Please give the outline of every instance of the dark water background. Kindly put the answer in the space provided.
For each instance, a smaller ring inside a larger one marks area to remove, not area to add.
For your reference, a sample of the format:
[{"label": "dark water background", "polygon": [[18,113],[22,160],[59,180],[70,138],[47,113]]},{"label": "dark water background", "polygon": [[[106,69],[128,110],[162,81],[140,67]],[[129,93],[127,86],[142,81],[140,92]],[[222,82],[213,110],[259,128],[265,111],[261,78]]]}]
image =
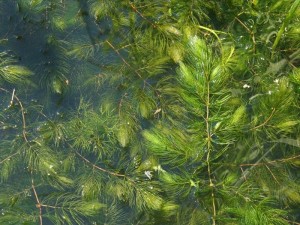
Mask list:
[{"label": "dark water background", "polygon": [[[99,72],[99,68],[94,65],[85,63],[71,58],[65,58],[62,52],[68,48],[67,44],[74,40],[78,41],[83,40],[90,39],[90,35],[94,35],[96,28],[91,17],[87,16],[83,17],[79,12],[80,10],[85,11],[88,9],[79,8],[84,6],[73,0],[69,0],[55,5],[48,1],[41,5],[39,10],[23,7],[19,2],[23,1],[0,1],[0,9],[0,37],[2,41],[0,45],[0,51],[6,51],[17,60],[16,64],[25,66],[35,73],[31,79],[32,83],[16,87],[8,84],[5,88],[9,90],[16,88],[16,94],[22,92],[22,101],[36,101],[45,107],[47,115],[50,115],[69,107],[73,107],[78,103],[76,99],[80,96],[80,84],[77,83],[77,79],[81,74],[81,68],[86,66],[91,73]],[[58,16],[65,20],[70,20],[75,17],[78,22],[74,23],[63,30],[60,30],[55,27],[50,19],[58,13],[62,13]],[[51,88],[53,81],[57,78],[63,82],[69,81],[69,85],[63,87],[62,93],[55,93]],[[93,25],[87,28],[86,22]]]}]

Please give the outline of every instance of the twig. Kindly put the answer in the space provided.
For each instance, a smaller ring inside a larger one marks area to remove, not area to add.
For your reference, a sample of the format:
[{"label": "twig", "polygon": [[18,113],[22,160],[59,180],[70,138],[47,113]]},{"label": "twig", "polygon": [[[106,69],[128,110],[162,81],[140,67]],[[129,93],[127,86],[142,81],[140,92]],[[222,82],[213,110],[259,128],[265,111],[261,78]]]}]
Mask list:
[{"label": "twig", "polygon": [[300,155],[296,155],[298,156],[295,156],[288,158],[276,160],[271,161],[263,163],[246,164],[242,164],[238,165],[243,167],[246,166],[264,166],[270,164],[281,163],[292,160],[298,158],[300,158]]},{"label": "twig", "polygon": [[274,107],[269,117],[261,124],[257,126],[250,129],[251,130],[253,130],[263,126],[268,123],[274,114],[275,113],[275,109]]},{"label": "twig", "polygon": [[67,207],[54,206],[50,205],[40,204],[41,207],[49,208],[56,209],[72,209]]},{"label": "twig", "polygon": [[14,97],[18,102],[20,106],[21,110],[22,117],[23,127],[22,133],[25,141],[28,142],[28,140],[26,134],[26,123],[24,109],[22,104],[18,97],[15,95]]},{"label": "twig", "polygon": [[[24,109],[22,103],[15,93],[15,89],[13,89],[12,98],[10,102],[9,108],[11,106],[12,106],[14,98],[15,99],[16,99],[20,106],[22,117],[22,134],[25,141],[28,142],[28,140],[26,134],[26,123]],[[3,92],[9,93],[9,91],[5,89],[1,88],[0,89],[0,90],[5,91]]]},{"label": "twig", "polygon": [[18,152],[15,153],[7,157],[1,161],[0,162],[1,165],[2,163],[8,160],[11,160],[9,159],[16,155],[20,153]]},{"label": "twig", "polygon": [[[118,49],[116,49],[108,40],[104,41],[110,46],[121,59],[129,68],[133,69],[133,68],[124,58],[120,53]],[[141,79],[142,77],[140,73],[139,73],[135,70],[134,69],[135,74],[137,74]]]},{"label": "twig", "polygon": [[271,170],[268,166],[269,165],[265,165],[265,166],[269,171],[276,182],[279,184],[278,180],[277,179]]},{"label": "twig", "polygon": [[208,151],[206,159],[208,175],[210,184],[208,185],[212,188],[211,192],[212,202],[212,208],[213,212],[212,223],[214,225],[216,224],[216,206],[215,202],[214,185],[212,181],[211,172],[210,161],[211,145],[211,137],[209,120],[210,114],[210,107],[209,109],[210,103],[210,85],[208,81],[207,82],[207,91],[206,110],[206,119],[205,117],[206,124],[207,142],[207,151]]},{"label": "twig", "polygon": [[[272,146],[263,156],[259,158],[255,164],[251,165],[251,167],[249,168],[243,173],[243,179],[242,176],[236,183],[235,186],[240,186],[242,184],[243,180],[244,177],[244,180],[250,173],[253,168],[254,170],[254,167],[264,159],[276,146],[276,144]],[[241,167],[243,164],[240,165],[240,166]]]},{"label": "twig", "polygon": [[15,89],[13,89],[13,91],[10,103],[8,107],[11,107],[13,104],[14,97],[15,93]]},{"label": "twig", "polygon": [[[300,155],[297,155],[292,157],[281,159],[279,159],[267,162],[259,163],[255,162],[257,163],[249,163],[241,164],[227,163],[221,162],[223,163],[214,163],[214,165],[230,166],[233,167],[239,167],[256,166],[261,166],[270,165],[278,163],[284,163],[292,160],[298,158],[300,158]],[[241,167],[241,169],[244,174],[244,171]]]},{"label": "twig", "polygon": [[[108,40],[104,41],[110,46],[121,59],[124,63],[126,65],[131,69],[132,69],[137,76],[142,79],[142,75],[130,65],[120,53],[118,49],[116,49]],[[154,90],[158,97],[159,97],[159,95],[153,86],[145,80],[144,81],[144,88],[146,84],[151,88]]]},{"label": "twig", "polygon": [[253,52],[256,52],[256,43],[255,36],[253,32],[254,31],[252,31],[237,17],[234,18],[247,30],[247,31],[250,35],[253,43]]},{"label": "twig", "polygon": [[92,167],[104,172],[114,176],[122,177],[126,177],[126,175],[113,172],[100,167],[94,164],[83,156],[77,151],[76,150],[76,154],[86,162],[92,165]]},{"label": "twig", "polygon": [[129,3],[129,4],[131,8],[132,8],[134,12],[136,12],[139,16],[150,24],[152,24],[150,25],[154,28],[157,28],[157,25],[153,23],[153,22],[148,19],[140,12],[138,10],[132,2]]},{"label": "twig", "polygon": [[40,225],[43,225],[42,212],[42,206],[43,206],[40,202],[39,198],[38,197],[37,191],[36,191],[33,179],[32,177],[32,187],[34,194],[36,202],[37,202],[36,207],[39,208],[39,217]]},{"label": "twig", "polygon": [[245,175],[244,176],[244,171],[242,166],[240,166],[241,172],[242,170],[242,175],[243,175],[245,182],[247,179]]}]

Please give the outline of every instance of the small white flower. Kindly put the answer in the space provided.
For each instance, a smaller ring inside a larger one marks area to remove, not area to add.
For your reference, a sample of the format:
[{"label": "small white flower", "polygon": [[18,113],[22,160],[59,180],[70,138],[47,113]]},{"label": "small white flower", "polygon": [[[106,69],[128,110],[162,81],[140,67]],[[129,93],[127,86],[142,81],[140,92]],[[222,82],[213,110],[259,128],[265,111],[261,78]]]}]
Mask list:
[{"label": "small white flower", "polygon": [[144,172],[146,176],[147,176],[149,180],[151,180],[153,176],[151,173],[153,172],[151,171],[146,171]]},{"label": "small white flower", "polygon": [[243,86],[244,90],[246,88],[250,88],[251,86],[247,84],[244,84]]},{"label": "small white flower", "polygon": [[49,168],[51,169],[55,166],[52,165],[50,165]]},{"label": "small white flower", "polygon": [[279,83],[279,79],[276,79],[275,78],[274,83],[278,84]]},{"label": "small white flower", "polygon": [[268,95],[271,95],[272,93],[273,92],[269,90],[268,93]]}]

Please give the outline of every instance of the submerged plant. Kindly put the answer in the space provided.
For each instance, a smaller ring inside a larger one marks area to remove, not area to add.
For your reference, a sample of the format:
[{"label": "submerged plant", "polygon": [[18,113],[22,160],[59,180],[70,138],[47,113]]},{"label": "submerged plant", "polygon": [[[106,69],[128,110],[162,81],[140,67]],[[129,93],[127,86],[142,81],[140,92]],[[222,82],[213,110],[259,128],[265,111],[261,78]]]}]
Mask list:
[{"label": "submerged plant", "polygon": [[299,182],[299,97],[300,91],[298,30],[300,9],[298,0],[272,1],[154,1],[52,0],[24,1],[0,1],[0,90],[0,224],[7,224],[173,224],[183,225],[218,224],[299,224],[300,187]]}]

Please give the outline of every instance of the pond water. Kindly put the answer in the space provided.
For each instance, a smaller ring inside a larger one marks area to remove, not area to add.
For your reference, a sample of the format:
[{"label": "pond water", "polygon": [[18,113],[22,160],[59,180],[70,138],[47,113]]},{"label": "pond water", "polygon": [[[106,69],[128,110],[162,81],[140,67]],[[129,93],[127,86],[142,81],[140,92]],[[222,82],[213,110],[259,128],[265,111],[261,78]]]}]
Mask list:
[{"label": "pond water", "polygon": [[[174,1],[40,0],[0,0],[0,214],[0,224],[28,225],[93,224],[197,225],[208,224],[298,224],[300,196],[299,185],[299,124],[300,75],[299,62],[299,1]],[[279,29],[286,31],[280,37]]]}]

